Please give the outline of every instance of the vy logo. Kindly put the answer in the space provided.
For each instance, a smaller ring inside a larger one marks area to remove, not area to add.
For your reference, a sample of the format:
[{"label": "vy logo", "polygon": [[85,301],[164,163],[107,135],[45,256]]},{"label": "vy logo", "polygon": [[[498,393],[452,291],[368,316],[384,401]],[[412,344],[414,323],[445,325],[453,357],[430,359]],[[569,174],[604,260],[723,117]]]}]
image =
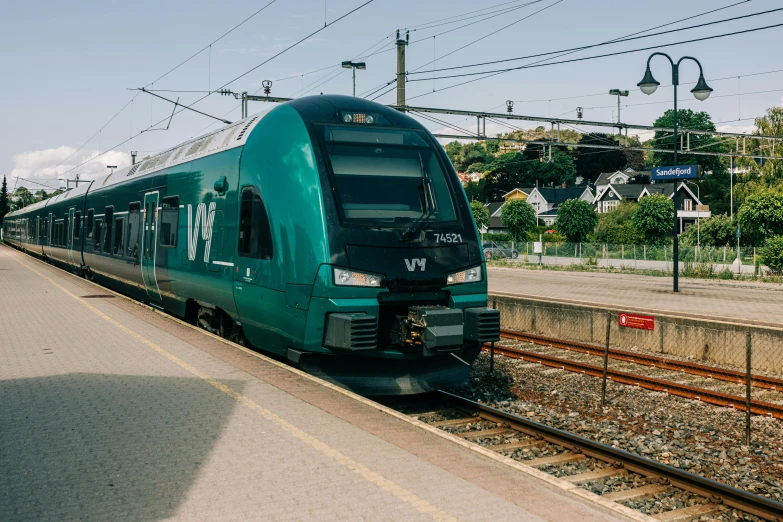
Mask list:
[{"label": "vy logo", "polygon": [[420,266],[421,271],[425,271],[426,263],[426,258],[414,258],[410,259],[406,258],[404,260],[408,271],[412,272],[415,271],[417,266]]},{"label": "vy logo", "polygon": [[208,263],[211,249],[212,229],[214,220],[216,203],[210,201],[208,210],[205,203],[199,203],[196,208],[195,220],[193,214],[193,206],[188,203],[188,260],[194,261],[197,254],[197,248],[199,236],[205,241],[204,262]]}]

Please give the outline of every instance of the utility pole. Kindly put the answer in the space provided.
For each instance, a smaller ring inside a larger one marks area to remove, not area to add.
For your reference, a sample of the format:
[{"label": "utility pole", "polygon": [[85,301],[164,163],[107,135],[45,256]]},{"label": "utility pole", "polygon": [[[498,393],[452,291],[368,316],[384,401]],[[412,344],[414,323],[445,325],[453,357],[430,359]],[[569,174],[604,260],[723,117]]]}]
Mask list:
[{"label": "utility pole", "polygon": [[397,38],[396,42],[397,50],[397,101],[396,105],[403,108],[406,104],[405,91],[405,77],[406,73],[405,64],[405,48],[408,44],[409,40],[409,34],[407,31],[405,40],[400,38],[400,31],[397,29]]}]

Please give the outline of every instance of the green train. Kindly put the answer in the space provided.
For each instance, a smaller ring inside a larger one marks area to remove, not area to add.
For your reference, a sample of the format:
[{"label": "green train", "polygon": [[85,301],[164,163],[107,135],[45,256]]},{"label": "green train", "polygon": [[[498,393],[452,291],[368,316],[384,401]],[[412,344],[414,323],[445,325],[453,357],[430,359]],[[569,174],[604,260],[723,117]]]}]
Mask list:
[{"label": "green train", "polygon": [[457,176],[442,148],[428,131],[406,114],[358,98],[321,95],[294,100],[187,142],[108,175],[7,215],[3,224],[5,240],[14,247],[223,336],[279,356],[309,372],[366,395],[419,393],[464,382],[483,343],[499,339],[499,312],[487,307],[486,270],[475,224]]}]

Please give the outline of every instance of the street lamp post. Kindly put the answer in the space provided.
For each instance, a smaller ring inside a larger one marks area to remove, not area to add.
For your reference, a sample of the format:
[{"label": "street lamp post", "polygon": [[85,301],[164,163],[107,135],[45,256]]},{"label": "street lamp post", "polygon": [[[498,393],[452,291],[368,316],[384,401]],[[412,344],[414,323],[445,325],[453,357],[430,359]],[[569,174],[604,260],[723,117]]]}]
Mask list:
[{"label": "street lamp post", "polygon": [[353,96],[356,97],[355,82],[355,77],[356,79],[355,73],[356,69],[365,70],[366,66],[365,62],[361,62],[343,61],[342,64],[342,68],[352,68],[353,86]]},{"label": "street lamp post", "polygon": [[[672,83],[674,91],[673,136],[674,140],[673,155],[673,164],[677,165],[678,142],[677,137],[677,90],[679,83],[679,66],[683,60],[689,59],[693,61],[699,66],[700,74],[696,86],[690,91],[698,101],[704,101],[709,97],[713,89],[708,86],[704,78],[702,66],[697,59],[689,56],[682,57],[675,63],[668,54],[660,52],[655,52],[649,56],[644,77],[637,85],[644,94],[652,95],[660,84],[652,75],[650,68],[650,60],[657,55],[663,56],[668,59],[672,67]],[[677,202],[678,198],[677,181],[675,179],[673,198],[675,210],[674,215],[673,242],[673,291],[678,293],[678,256],[679,252],[678,241],[679,225],[677,213]]]},{"label": "street lamp post", "polygon": [[618,110],[617,113],[618,132],[620,136],[622,136],[622,128],[620,127],[621,121],[620,115],[621,107],[621,97],[625,97],[629,96],[629,90],[611,89],[609,92],[610,95],[616,95],[617,97]]}]

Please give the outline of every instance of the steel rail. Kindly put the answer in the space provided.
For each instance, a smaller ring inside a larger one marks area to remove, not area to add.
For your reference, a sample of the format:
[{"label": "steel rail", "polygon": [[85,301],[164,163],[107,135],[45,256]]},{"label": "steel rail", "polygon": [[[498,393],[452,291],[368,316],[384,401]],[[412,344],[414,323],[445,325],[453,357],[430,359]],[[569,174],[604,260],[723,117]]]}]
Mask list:
[{"label": "steel rail", "polygon": [[[675,360],[655,355],[616,349],[609,349],[609,357],[612,359],[630,362],[642,365],[670,370],[681,371],[690,374],[702,376],[739,384],[746,384],[746,373],[741,371],[719,368],[703,364]],[[554,347],[591,355],[603,356],[606,348],[599,346],[582,342],[558,339],[519,331],[501,330],[501,335],[508,338],[540,345]],[[751,374],[751,384],[760,388],[783,391],[783,379]]]},{"label": "steel rail", "polygon": [[657,477],[666,481],[673,486],[705,497],[714,502],[721,502],[726,505],[768,520],[777,521],[783,520],[783,504],[776,501],[678,468],[582,437],[578,435],[543,424],[443,391],[437,391],[436,396],[466,411],[478,411],[480,417],[501,424],[508,424],[511,428],[535,437],[542,437],[546,441],[569,449],[642,475]]},{"label": "steel rail", "polygon": [[[746,408],[744,397],[737,396],[664,380],[616,370],[609,369],[607,373],[608,378],[614,382],[635,386],[647,389],[720,406],[733,408],[744,412]],[[495,345],[494,351],[506,356],[537,363],[547,366],[584,374],[599,378],[603,376],[603,368],[598,366],[555,357],[501,345]],[[750,412],[754,414],[771,416],[776,418],[783,419],[783,405],[751,400]]]}]

